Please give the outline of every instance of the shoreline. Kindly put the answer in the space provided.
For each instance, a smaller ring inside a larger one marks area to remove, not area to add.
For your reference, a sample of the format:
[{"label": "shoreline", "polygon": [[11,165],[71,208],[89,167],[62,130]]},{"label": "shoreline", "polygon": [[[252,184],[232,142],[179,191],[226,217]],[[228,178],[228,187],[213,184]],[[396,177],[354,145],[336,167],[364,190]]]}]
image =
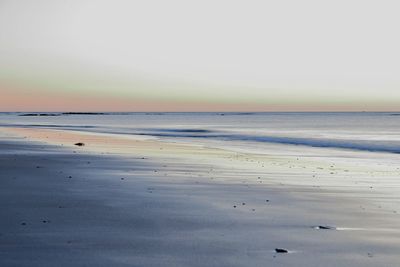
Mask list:
[{"label": "shoreline", "polygon": [[[2,218],[10,218],[0,224],[1,264],[5,266],[54,266],[56,259],[59,266],[82,266],[88,264],[98,266],[287,266],[396,266],[400,234],[396,227],[400,217],[395,209],[399,207],[399,201],[385,191],[384,185],[396,191],[398,172],[382,167],[382,171],[367,176],[369,170],[361,172],[364,167],[350,162],[344,167],[337,163],[332,174],[325,159],[318,161],[314,158],[297,160],[294,155],[252,155],[219,149],[161,142],[154,140],[137,140],[51,130],[25,130],[18,132],[28,138],[14,137],[16,133],[0,127],[2,135],[1,147],[2,169]],[[285,248],[292,252],[285,255],[276,254],[274,248]],[[319,230],[312,228],[321,225],[333,226],[335,230]],[[73,147],[73,141],[87,143],[83,148]],[[359,183],[352,186],[349,180],[353,175]]]}]

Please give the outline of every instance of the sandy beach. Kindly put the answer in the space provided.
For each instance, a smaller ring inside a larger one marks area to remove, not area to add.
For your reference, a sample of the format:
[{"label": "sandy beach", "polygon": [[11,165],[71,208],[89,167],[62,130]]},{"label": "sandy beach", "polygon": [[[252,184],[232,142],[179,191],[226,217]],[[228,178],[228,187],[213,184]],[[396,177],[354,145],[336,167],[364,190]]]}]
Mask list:
[{"label": "sandy beach", "polygon": [[0,0],[0,267],[400,267],[400,38],[398,34],[400,1],[233,1],[229,0],[215,1],[114,1]]},{"label": "sandy beach", "polygon": [[[273,144],[262,154],[241,152],[233,148],[210,147],[186,143],[167,142],[138,136],[123,136],[60,130],[7,127],[0,129],[0,182],[0,218],[0,266],[308,266],[398,266],[400,246],[400,201],[398,197],[400,190],[398,156],[393,154],[295,147]],[[81,141],[85,146],[74,146]]]}]

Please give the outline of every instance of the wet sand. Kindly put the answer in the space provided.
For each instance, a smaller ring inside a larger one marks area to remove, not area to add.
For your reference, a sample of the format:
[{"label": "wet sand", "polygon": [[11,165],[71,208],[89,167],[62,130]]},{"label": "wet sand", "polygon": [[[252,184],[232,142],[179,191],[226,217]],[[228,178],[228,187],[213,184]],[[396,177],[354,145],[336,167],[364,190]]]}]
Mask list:
[{"label": "wet sand", "polygon": [[[322,149],[289,148],[283,145],[270,145],[271,149],[262,153],[246,153],[224,147],[214,148],[196,145],[161,142],[155,139],[92,134],[58,130],[0,128],[0,266],[398,266],[400,246],[400,206],[398,196],[400,192],[400,174],[397,155]],[[85,146],[73,146],[78,142],[83,142]]]}]

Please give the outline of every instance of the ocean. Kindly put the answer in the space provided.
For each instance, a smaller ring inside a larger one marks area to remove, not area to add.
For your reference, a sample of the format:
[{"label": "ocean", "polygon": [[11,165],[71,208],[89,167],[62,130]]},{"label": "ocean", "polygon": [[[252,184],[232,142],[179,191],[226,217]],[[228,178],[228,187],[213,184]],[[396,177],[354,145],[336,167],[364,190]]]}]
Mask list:
[{"label": "ocean", "polygon": [[235,112],[223,113],[135,113],[36,113],[24,113],[2,112],[0,116],[0,127],[32,127],[112,134],[133,135],[176,142],[188,142],[211,146],[217,144],[221,145],[228,144],[243,148],[255,148],[262,149],[262,144],[279,144],[319,148],[327,148],[390,153],[400,153],[400,113],[366,112],[320,112],[304,112],[296,113],[292,112],[276,113],[271,112],[263,113],[239,113]]}]

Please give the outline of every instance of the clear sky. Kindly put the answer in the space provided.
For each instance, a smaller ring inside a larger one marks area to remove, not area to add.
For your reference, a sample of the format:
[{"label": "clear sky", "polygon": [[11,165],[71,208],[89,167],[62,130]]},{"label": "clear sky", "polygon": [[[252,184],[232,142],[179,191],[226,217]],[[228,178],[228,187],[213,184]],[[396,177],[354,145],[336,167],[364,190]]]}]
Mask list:
[{"label": "clear sky", "polygon": [[141,1],[97,0],[41,0],[0,0],[0,110],[7,111],[385,111],[400,110],[400,2],[380,0],[290,1],[235,1],[145,0]]}]

